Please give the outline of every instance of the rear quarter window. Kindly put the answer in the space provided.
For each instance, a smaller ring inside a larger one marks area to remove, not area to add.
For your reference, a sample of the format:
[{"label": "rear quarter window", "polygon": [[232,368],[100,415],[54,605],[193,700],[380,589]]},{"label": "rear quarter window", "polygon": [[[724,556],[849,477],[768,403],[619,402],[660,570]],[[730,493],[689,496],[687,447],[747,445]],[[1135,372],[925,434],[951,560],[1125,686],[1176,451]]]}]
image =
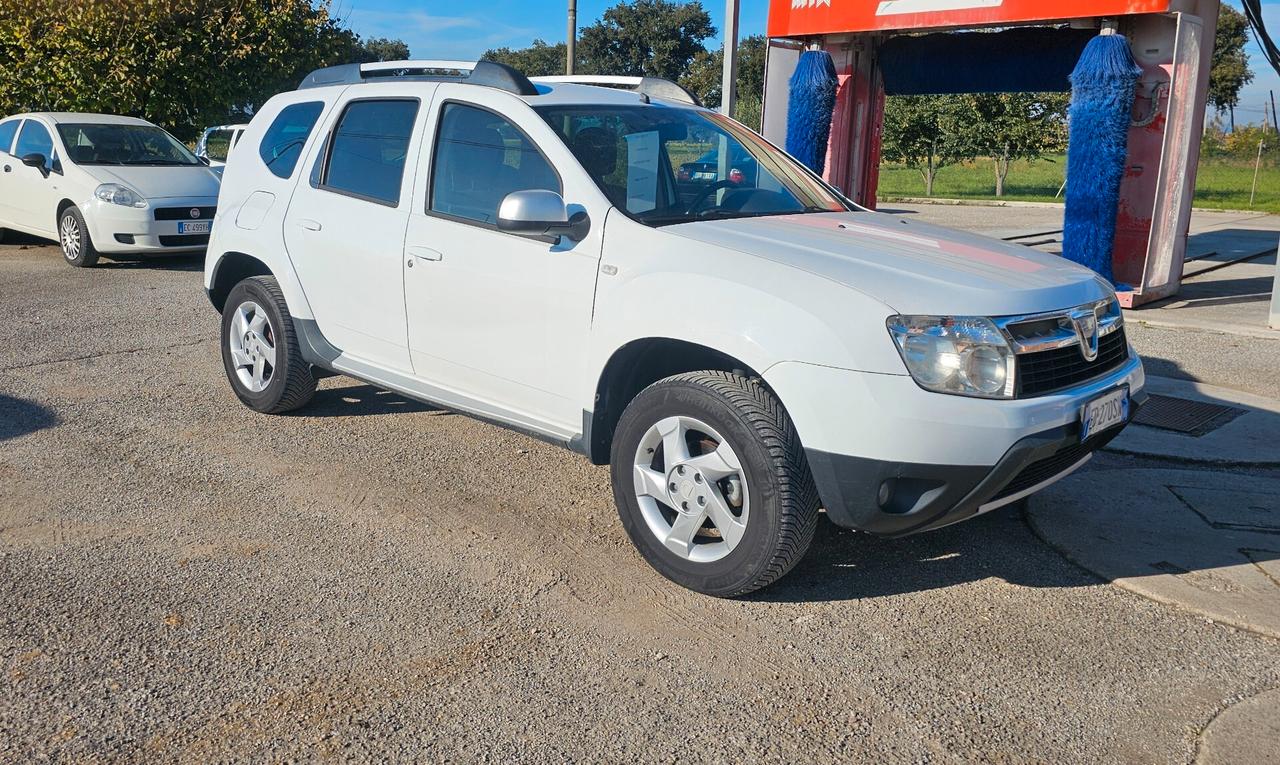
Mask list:
[{"label": "rear quarter window", "polygon": [[264,135],[259,148],[259,154],[266,167],[275,175],[281,178],[290,178],[301,156],[302,150],[323,109],[323,102],[304,102],[290,105],[284,108],[273,121]]}]

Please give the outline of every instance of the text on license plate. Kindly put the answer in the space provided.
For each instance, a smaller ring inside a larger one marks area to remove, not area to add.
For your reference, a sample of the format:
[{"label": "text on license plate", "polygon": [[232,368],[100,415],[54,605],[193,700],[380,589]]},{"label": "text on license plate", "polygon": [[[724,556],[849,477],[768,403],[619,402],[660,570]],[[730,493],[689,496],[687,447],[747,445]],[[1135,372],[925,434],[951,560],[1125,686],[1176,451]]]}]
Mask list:
[{"label": "text on license plate", "polygon": [[211,225],[211,221],[200,221],[196,222],[190,221],[178,223],[178,234],[203,234],[210,233]]},{"label": "text on license plate", "polygon": [[1120,388],[1089,401],[1084,407],[1081,417],[1081,441],[1086,440],[1091,436],[1113,426],[1125,423],[1128,419],[1129,407],[1129,392],[1127,388]]}]

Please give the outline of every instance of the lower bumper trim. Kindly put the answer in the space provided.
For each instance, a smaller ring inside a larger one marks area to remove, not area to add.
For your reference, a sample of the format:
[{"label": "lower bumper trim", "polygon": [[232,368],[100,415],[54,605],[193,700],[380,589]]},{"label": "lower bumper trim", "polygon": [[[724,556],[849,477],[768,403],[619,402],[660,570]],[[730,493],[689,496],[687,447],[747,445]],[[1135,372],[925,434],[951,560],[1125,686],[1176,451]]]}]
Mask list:
[{"label": "lower bumper trim", "polygon": [[[884,461],[807,449],[806,456],[824,506],[830,519],[836,524],[884,536],[900,536],[942,527],[1017,501],[1074,472],[1123,430],[1123,424],[1080,442],[1080,424],[1073,422],[1022,438],[1011,446],[995,466],[961,466]],[[1146,397],[1140,390],[1131,401],[1130,420]]]}]

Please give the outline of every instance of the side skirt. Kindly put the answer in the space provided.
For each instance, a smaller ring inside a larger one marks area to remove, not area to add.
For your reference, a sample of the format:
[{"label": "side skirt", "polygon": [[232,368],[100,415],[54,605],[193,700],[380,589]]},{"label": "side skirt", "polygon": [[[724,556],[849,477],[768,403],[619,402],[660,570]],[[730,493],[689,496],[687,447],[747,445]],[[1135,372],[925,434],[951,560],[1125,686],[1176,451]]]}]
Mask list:
[{"label": "side skirt", "polygon": [[294,325],[302,355],[306,361],[316,367],[333,373],[346,375],[378,387],[384,388],[429,405],[465,414],[485,422],[507,428],[531,437],[587,455],[586,442],[581,433],[573,433],[555,428],[545,423],[518,417],[498,409],[489,404],[423,382],[409,376],[375,367],[345,355],[325,338],[314,320],[294,319]]}]

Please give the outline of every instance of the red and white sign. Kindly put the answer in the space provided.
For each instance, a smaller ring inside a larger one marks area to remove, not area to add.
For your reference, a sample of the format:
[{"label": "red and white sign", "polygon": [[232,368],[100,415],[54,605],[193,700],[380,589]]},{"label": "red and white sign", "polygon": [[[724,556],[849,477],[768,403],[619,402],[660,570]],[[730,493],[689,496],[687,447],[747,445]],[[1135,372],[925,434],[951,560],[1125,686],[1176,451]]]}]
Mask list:
[{"label": "red and white sign", "polygon": [[1175,0],[817,0],[770,0],[768,31],[769,37],[799,37],[832,33],[975,26],[1168,12]]}]

